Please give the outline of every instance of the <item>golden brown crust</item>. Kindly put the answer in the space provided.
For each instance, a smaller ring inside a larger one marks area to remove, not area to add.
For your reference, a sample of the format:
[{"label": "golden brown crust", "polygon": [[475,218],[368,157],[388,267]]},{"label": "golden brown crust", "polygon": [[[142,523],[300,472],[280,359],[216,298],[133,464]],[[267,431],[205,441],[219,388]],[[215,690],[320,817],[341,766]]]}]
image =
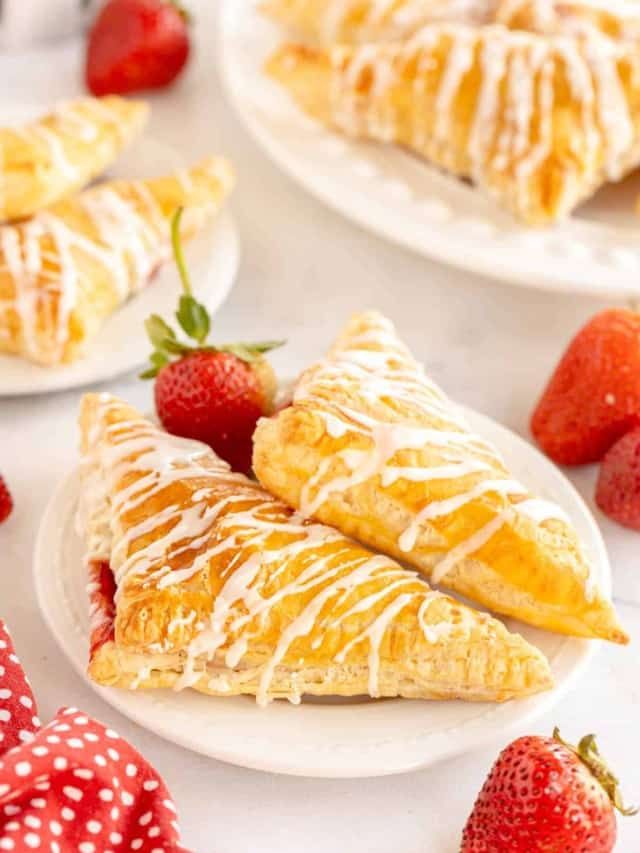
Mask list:
[{"label": "golden brown crust", "polygon": [[261,6],[263,12],[279,24],[288,28],[292,35],[312,43],[329,44],[335,43],[350,44],[403,40],[415,35],[422,27],[445,22],[479,26],[491,24],[501,24],[511,29],[550,35],[563,34],[574,37],[587,37],[600,33],[616,41],[637,44],[640,38],[640,13],[635,2],[608,4],[606,0],[596,2],[580,0],[465,0],[390,0],[382,4],[373,0],[265,0]]},{"label": "golden brown crust", "polygon": [[430,382],[396,336],[390,323],[374,313],[355,316],[326,359],[308,370],[299,381],[292,406],[259,423],[254,442],[254,468],[263,486],[290,504],[374,548],[405,561],[454,590],[491,609],[550,630],[578,636],[605,638],[619,643],[628,641],[611,605],[597,588],[575,530],[557,507],[532,498],[520,484],[514,481],[497,453],[479,438],[475,440],[444,395]]},{"label": "golden brown crust", "polygon": [[618,180],[640,161],[640,55],[600,36],[584,40],[561,37],[546,37],[494,26],[475,28],[444,24],[428,27],[408,41],[355,46],[335,45],[323,50],[286,43],[267,61],[266,72],[288,90],[299,107],[321,123],[349,136],[403,146],[455,175],[470,179],[528,225],[545,225],[563,218],[607,180]]},{"label": "golden brown crust", "polygon": [[25,218],[82,188],[106,169],[142,129],[147,121],[149,110],[146,102],[126,99],[116,96],[108,96],[101,98],[87,97],[60,105],[51,113],[24,127],[0,129],[0,221],[13,220]]},{"label": "golden brown crust", "polygon": [[375,555],[329,528],[300,520],[290,509],[241,475],[232,474],[207,448],[167,436],[124,403],[106,395],[86,395],[80,415],[83,461],[83,518],[91,560],[108,558],[117,583],[115,641],[102,643],[91,659],[90,676],[100,683],[125,687],[186,686],[218,695],[255,694],[262,701],[283,695],[296,702],[302,694],[373,695],[501,701],[546,689],[551,683],[547,662],[538,651],[498,622],[430,589],[423,580],[387,558]]},{"label": "golden brown crust", "polygon": [[143,181],[110,181],[58,202],[25,222],[0,228],[0,351],[19,355],[46,366],[68,362],[80,357],[107,317],[130,296],[150,281],[158,267],[170,254],[169,225],[172,214],[180,205],[187,208],[182,224],[185,239],[194,236],[212,212],[218,209],[233,184],[233,172],[226,160],[210,157],[190,169],[165,177]]}]

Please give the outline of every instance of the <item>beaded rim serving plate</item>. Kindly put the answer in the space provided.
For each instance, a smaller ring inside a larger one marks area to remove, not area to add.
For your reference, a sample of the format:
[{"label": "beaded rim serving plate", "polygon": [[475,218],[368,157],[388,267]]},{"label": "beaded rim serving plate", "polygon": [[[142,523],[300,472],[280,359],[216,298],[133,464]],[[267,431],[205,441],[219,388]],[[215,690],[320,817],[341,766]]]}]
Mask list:
[{"label": "beaded rim serving plate", "polygon": [[[367,697],[327,700],[305,699],[298,707],[279,700],[262,709],[251,697],[209,697],[190,690],[175,692],[166,690],[131,692],[89,684],[110,704],[136,722],[168,740],[192,750],[240,766],[294,775],[341,778],[378,776],[410,771],[471,750],[548,712],[584,672],[600,643],[552,634],[507,620],[509,627],[520,632],[548,656],[555,682],[553,691],[500,705],[394,699],[372,700]],[[82,543],[74,526],[79,483],[77,470],[66,478],[53,495],[41,523],[34,556],[35,581],[41,612],[65,655],[84,678],[88,658],[89,616]],[[607,594],[612,586],[608,558],[597,524],[579,495],[561,472],[528,442],[486,417],[465,409],[471,428],[498,446],[515,475],[543,497],[555,500],[571,517],[593,561],[595,578]]]},{"label": "beaded rim serving plate", "polygon": [[308,191],[355,222],[377,234],[431,258],[474,272],[524,286],[610,297],[638,296],[640,289],[640,218],[634,209],[640,194],[640,172],[618,184],[605,187],[570,219],[554,227],[533,229],[520,225],[490,199],[466,183],[444,174],[401,149],[353,140],[331,133],[304,115],[281,88],[261,72],[265,57],[283,39],[282,32],[261,16],[255,0],[227,0],[220,5],[218,52],[221,74],[230,99],[248,130],[271,158]]}]

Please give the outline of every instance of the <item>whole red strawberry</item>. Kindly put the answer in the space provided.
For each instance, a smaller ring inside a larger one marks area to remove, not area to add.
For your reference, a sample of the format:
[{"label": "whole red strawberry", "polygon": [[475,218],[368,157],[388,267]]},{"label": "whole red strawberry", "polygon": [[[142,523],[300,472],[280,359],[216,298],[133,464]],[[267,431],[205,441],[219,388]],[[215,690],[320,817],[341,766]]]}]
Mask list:
[{"label": "whole red strawberry", "polygon": [[260,373],[266,374],[264,363],[260,371],[228,351],[195,351],[159,370],[155,385],[155,400],[158,417],[168,432],[202,441],[209,445],[237,471],[247,472],[251,469],[252,439],[258,419],[271,411],[272,403],[272,382],[265,383]]},{"label": "whole red strawberry", "polygon": [[180,242],[181,209],[176,212],[172,224],[172,238],[175,260],[184,286],[176,316],[183,333],[196,342],[195,346],[182,343],[172,328],[159,315],[152,315],[146,322],[147,331],[155,349],[151,356],[151,368],[142,374],[142,378],[156,378],[154,393],[157,414],[167,432],[205,442],[235,470],[247,473],[251,468],[253,434],[259,417],[271,413],[276,389],[275,375],[264,354],[282,342],[270,341],[253,344],[230,344],[215,346],[205,343],[210,330],[210,319],[206,309],[193,297]]},{"label": "whole red strawberry", "polygon": [[559,464],[575,465],[599,461],[610,447],[623,435],[640,422],[640,314],[627,309],[612,309],[597,314],[573,339],[555,371],[532,417],[531,426],[533,434],[545,452]]},{"label": "whole red strawberry", "polygon": [[510,744],[498,757],[477,799],[463,833],[461,853],[591,853],[611,853],[615,844],[617,832],[614,807],[624,814],[636,814],[634,809],[624,809],[617,787],[618,781],[609,770],[599,753],[593,735],[585,736],[575,748],[565,743],[556,728],[552,738],[536,736],[523,737]]},{"label": "whole red strawberry", "polygon": [[3,477],[0,475],[0,523],[4,522],[10,515],[13,509],[13,501],[7,485]]},{"label": "whole red strawberry", "polygon": [[596,502],[603,512],[616,522],[636,530],[640,531],[640,428],[636,428],[617,441],[605,456],[600,469],[596,490]]},{"label": "whole red strawberry", "polygon": [[177,3],[170,0],[108,0],[98,15],[89,35],[86,60],[86,80],[88,88],[94,95],[118,94],[165,87],[176,78],[187,62],[190,46],[186,13]]}]

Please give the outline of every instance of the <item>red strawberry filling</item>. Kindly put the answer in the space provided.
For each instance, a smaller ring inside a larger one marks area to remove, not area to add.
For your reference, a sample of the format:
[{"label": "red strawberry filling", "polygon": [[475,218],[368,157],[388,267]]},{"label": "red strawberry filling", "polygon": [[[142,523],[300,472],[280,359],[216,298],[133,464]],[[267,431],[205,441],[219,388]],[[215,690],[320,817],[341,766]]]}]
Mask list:
[{"label": "red strawberry filling", "polygon": [[115,596],[116,588],[115,579],[112,571],[109,562],[94,560],[89,563],[89,582],[87,588],[90,601],[90,659],[92,659],[104,643],[115,640]]}]

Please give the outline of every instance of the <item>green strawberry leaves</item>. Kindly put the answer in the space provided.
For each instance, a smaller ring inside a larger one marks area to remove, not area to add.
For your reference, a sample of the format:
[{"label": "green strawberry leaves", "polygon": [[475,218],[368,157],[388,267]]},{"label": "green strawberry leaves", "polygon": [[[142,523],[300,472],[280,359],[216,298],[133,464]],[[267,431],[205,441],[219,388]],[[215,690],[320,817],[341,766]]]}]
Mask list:
[{"label": "green strawberry leaves", "polygon": [[192,296],[186,293],[181,295],[179,303],[179,307],[176,313],[176,317],[181,327],[187,335],[201,344],[206,340],[210,330],[210,319],[205,307],[201,304]]},{"label": "green strawberry leaves", "polygon": [[556,725],[553,732],[553,739],[575,754],[589,770],[605,791],[615,809],[625,816],[634,816],[640,811],[636,807],[625,807],[619,789],[619,780],[612,772],[598,750],[595,735],[591,734],[584,736],[579,742],[577,747],[563,740],[560,734],[559,729]]},{"label": "green strawberry leaves", "polygon": [[184,335],[194,341],[198,346],[191,346],[179,340],[175,330],[157,314],[152,314],[145,322],[145,329],[154,349],[150,357],[150,367],[140,374],[140,379],[154,379],[161,369],[170,363],[174,356],[180,358],[190,353],[199,351],[214,352],[227,352],[248,363],[254,363],[260,360],[264,354],[284,344],[284,341],[265,341],[252,344],[234,343],[216,347],[205,343],[211,330],[211,320],[206,307],[193,296],[192,288],[183,253],[180,232],[180,225],[183,212],[183,207],[175,211],[171,224],[171,239],[174,257],[181,281],[183,289],[175,316]]},{"label": "green strawberry leaves", "polygon": [[262,355],[270,351],[283,345],[285,341],[265,341],[249,345],[241,343],[236,343],[226,344],[218,349],[232,354],[244,361],[248,363],[259,361],[262,357]]},{"label": "green strawberry leaves", "polygon": [[176,336],[174,331],[158,314],[152,314],[145,322],[145,328],[153,346],[157,349],[162,349],[166,339],[175,339]]}]

